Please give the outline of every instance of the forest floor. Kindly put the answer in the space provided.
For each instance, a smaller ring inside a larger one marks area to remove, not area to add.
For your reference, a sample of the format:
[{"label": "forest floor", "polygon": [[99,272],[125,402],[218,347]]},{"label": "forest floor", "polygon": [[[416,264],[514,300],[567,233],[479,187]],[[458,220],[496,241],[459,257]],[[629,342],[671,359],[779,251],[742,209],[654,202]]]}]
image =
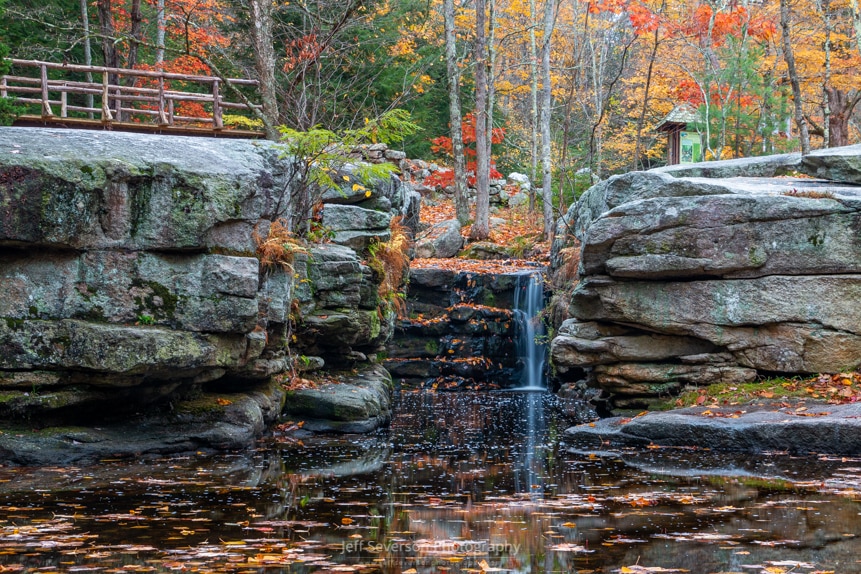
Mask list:
[{"label": "forest floor", "polygon": [[[530,212],[527,205],[493,208],[490,215],[491,221],[490,236],[487,241],[502,246],[511,252],[513,258],[529,260],[538,263],[545,264],[549,261],[550,243],[542,240],[543,229],[542,216],[539,211]],[[436,194],[423,199],[421,211],[421,223],[428,227],[447,220],[456,219],[455,208],[453,199],[441,194]],[[468,248],[471,242],[470,236],[473,225],[469,224],[462,227],[461,233],[465,240],[464,248]],[[446,262],[464,266],[476,265],[468,260],[458,258],[459,262]],[[474,221],[474,209],[471,215]]]}]

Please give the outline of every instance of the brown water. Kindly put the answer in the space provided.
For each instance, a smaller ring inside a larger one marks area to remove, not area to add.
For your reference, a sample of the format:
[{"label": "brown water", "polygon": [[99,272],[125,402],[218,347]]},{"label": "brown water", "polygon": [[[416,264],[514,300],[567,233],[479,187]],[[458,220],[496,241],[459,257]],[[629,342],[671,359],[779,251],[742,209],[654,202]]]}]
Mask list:
[{"label": "brown water", "polygon": [[540,393],[400,394],[392,428],[372,436],[321,437],[273,434],[247,453],[191,455],[132,461],[109,461],[83,468],[0,469],[0,572],[397,572],[446,573],[507,571],[512,572],[861,572],[861,460],[780,455],[732,456],[688,449],[651,449],[621,452],[579,452],[559,441],[566,425],[550,396]]}]

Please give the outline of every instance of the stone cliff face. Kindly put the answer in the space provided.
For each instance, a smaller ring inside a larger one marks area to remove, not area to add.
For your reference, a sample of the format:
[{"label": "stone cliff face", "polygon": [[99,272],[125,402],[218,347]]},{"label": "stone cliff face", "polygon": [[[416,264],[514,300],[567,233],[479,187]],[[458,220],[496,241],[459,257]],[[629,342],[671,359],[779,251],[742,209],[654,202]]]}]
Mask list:
[{"label": "stone cliff face", "polygon": [[323,214],[341,245],[320,246],[290,269],[260,269],[253,232],[266,236],[269,223],[282,215],[292,167],[270,142],[242,141],[48,129],[1,128],[0,141],[0,418],[44,423],[92,421],[140,412],[149,404],[218,389],[250,392],[264,388],[267,402],[260,417],[270,419],[279,412],[283,394],[269,384],[271,376],[286,369],[284,346],[292,313],[302,313],[306,332],[319,338],[318,352],[325,359],[378,348],[392,328],[377,315],[375,293],[378,280],[356,254],[374,237],[386,239],[391,216],[413,208],[410,195],[396,178],[379,183],[359,198],[335,191]]},{"label": "stone cliff face", "polygon": [[572,380],[582,376],[616,407],[644,407],[657,397],[667,397],[686,387],[716,383],[743,383],[763,374],[805,374],[853,369],[861,363],[861,187],[861,146],[816,152],[803,159],[794,155],[683,166],[616,176],[591,188],[569,211],[562,229],[571,229],[581,245],[579,281],[571,296],[570,319],[561,325],[550,349],[558,372]]}]

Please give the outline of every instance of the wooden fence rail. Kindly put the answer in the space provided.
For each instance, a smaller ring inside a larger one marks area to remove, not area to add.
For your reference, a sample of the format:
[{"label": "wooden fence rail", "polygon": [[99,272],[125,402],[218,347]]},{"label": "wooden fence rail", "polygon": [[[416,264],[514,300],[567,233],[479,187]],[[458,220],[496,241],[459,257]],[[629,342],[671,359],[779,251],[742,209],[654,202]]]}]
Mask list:
[{"label": "wooden fence rail", "polygon": [[[214,131],[224,129],[223,110],[230,109],[250,111],[251,106],[260,109],[260,105],[227,101],[222,94],[222,79],[215,77],[191,75],[153,71],[53,63],[49,62],[12,59],[12,69],[8,75],[0,77],[0,97],[15,96],[20,103],[40,105],[42,119],[69,118],[69,112],[87,113],[89,117],[98,116],[102,123],[148,120],[160,126],[172,126],[177,122],[209,123]],[[91,77],[101,76],[101,82],[79,81],[48,78],[50,69],[87,74]],[[206,117],[186,116],[176,114],[179,102],[194,102],[208,106]],[[169,88],[171,80],[205,86],[207,91],[198,93],[174,90]],[[226,79],[231,85],[240,86],[258,85],[256,80],[242,79]],[[84,105],[74,105],[69,102],[69,93],[86,96]],[[38,68],[38,75],[12,75],[11,71],[21,74],[28,68]],[[58,116],[54,108],[59,108]]]}]

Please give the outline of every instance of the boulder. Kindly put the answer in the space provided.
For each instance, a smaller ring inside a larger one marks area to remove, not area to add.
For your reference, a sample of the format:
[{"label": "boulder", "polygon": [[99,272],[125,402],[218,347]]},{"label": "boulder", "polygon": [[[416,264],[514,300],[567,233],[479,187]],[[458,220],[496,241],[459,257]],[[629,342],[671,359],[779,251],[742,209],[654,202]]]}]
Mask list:
[{"label": "boulder", "polygon": [[[569,321],[562,325],[550,348],[560,375],[581,376],[585,368],[588,383],[603,390],[619,406],[645,405],[652,398],[696,385],[716,383],[739,384],[766,373],[805,374],[856,368],[861,364],[861,331],[856,303],[861,292],[861,241],[856,230],[861,228],[861,188],[842,182],[852,182],[854,158],[861,148],[825,149],[809,162],[793,155],[676,167],[613,177],[590,188],[569,212],[560,230],[572,229],[580,245],[579,281],[570,296]],[[832,176],[840,182],[774,175],[796,171]],[[557,255],[575,239],[564,237],[553,246]]]},{"label": "boulder", "polygon": [[331,204],[324,207],[322,213],[322,224],[335,232],[344,231],[369,230],[388,230],[390,218],[389,214],[352,205],[339,205]]},{"label": "boulder", "polygon": [[371,365],[361,369],[355,374],[345,373],[340,376],[338,382],[321,382],[314,387],[288,391],[284,411],[285,415],[303,420],[305,429],[317,431],[342,432],[368,432],[388,423],[391,419],[392,383],[391,376],[381,365]]},{"label": "boulder", "polygon": [[[258,389],[292,366],[284,348],[287,343],[333,367],[369,362],[393,331],[393,317],[386,307],[378,310],[380,277],[359,256],[374,239],[387,240],[392,216],[417,210],[417,203],[397,176],[386,177],[362,186],[353,186],[358,165],[344,167],[344,190],[330,190],[322,218],[342,243],[297,249],[291,261],[261,266],[256,249],[276,219],[289,216],[293,165],[272,142],[54,129],[3,128],[0,132],[0,280],[5,292],[0,304],[0,416],[6,425],[91,424],[90,438],[117,453],[178,451],[188,448],[247,445],[276,416],[280,406],[278,391],[266,391],[267,400],[258,401]],[[115,427],[131,434],[126,446],[94,431],[130,415],[140,415],[141,437],[150,421],[161,421],[176,435],[137,443],[130,426]],[[159,415],[196,396],[204,400],[229,387],[229,408],[205,408],[207,419],[188,418],[188,432]],[[37,442],[47,454],[57,450]],[[17,457],[2,450],[0,458]]]},{"label": "boulder", "polygon": [[527,175],[515,172],[511,172],[507,177],[506,183],[510,185],[515,186],[521,191],[528,192],[531,188],[531,183],[529,178]]},{"label": "boulder", "polygon": [[813,151],[802,159],[800,170],[812,176],[839,182],[856,184],[861,183],[861,145],[856,145],[818,150]]},{"label": "boulder", "polygon": [[436,224],[426,231],[417,235],[415,250],[417,258],[447,258],[454,257],[463,246],[464,240],[461,234],[461,224],[456,220],[447,220]]},{"label": "boulder", "polygon": [[729,452],[759,453],[784,451],[796,454],[812,453],[823,454],[852,455],[861,452],[861,404],[809,406],[800,417],[793,409],[783,408],[776,404],[765,404],[759,407],[747,406],[743,411],[736,407],[696,407],[665,412],[652,412],[633,418],[607,418],[593,423],[572,427],[565,431],[565,441],[579,449],[599,449],[604,452],[609,448],[652,445],[692,447]]}]

